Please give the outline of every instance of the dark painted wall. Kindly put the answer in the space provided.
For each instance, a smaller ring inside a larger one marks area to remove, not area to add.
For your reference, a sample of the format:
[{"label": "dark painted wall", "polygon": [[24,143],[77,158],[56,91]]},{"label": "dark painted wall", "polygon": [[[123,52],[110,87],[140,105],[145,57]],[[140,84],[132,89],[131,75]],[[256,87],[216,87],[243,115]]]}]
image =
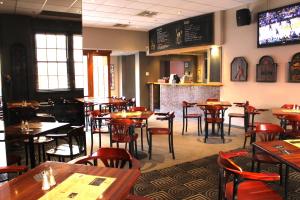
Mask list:
[{"label": "dark painted wall", "polygon": [[127,56],[122,56],[122,86],[123,96],[125,96],[127,98],[134,98],[135,96],[135,55],[129,55]]}]

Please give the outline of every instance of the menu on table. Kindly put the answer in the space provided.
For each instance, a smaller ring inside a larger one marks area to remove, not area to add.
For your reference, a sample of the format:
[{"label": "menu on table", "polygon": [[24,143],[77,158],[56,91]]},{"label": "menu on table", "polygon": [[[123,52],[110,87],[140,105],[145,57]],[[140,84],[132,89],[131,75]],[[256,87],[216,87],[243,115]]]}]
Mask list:
[{"label": "menu on table", "polygon": [[115,178],[90,175],[83,174],[79,173],[74,173],[61,183],[59,184],[40,198],[38,199],[43,200],[51,200],[58,199],[62,200],[66,199],[71,200],[69,199],[80,200],[90,200],[101,199],[103,194],[110,186],[115,180]]},{"label": "menu on table", "polygon": [[292,139],[290,140],[284,140],[285,142],[289,142],[288,143],[293,145],[299,148],[300,148],[300,139]]}]

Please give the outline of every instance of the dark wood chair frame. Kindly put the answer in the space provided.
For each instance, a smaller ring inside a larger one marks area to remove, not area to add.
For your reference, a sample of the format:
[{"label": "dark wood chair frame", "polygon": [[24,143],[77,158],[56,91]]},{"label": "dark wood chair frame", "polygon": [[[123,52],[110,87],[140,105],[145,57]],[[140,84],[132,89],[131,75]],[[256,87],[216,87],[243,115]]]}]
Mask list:
[{"label": "dark wood chair frame", "polygon": [[182,118],[183,120],[182,135],[184,135],[184,132],[187,132],[188,124],[188,119],[193,119],[191,118],[197,119],[197,124],[198,136],[200,136],[200,133],[203,134],[202,129],[202,115],[200,113],[192,114],[188,114],[188,108],[194,107],[197,103],[191,103],[184,101],[182,103],[183,113],[182,111],[183,115]]}]

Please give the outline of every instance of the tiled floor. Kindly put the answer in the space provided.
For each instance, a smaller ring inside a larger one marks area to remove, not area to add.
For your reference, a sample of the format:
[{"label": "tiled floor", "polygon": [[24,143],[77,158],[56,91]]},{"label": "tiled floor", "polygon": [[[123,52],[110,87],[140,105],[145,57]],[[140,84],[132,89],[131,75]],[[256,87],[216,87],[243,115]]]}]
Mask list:
[{"label": "tiled floor", "polygon": [[[216,154],[220,151],[226,151],[241,148],[243,143],[244,138],[243,129],[239,128],[232,128],[230,137],[227,134],[228,127],[225,125],[225,144],[223,144],[220,137],[210,137],[207,143],[203,143],[203,136],[197,136],[197,120],[189,120],[189,127],[188,131],[183,137],[181,133],[182,129],[182,122],[180,118],[176,118],[174,122],[174,146],[176,159],[173,161],[172,156],[169,152],[168,144],[168,140],[167,136],[153,136],[153,143],[152,158],[150,161],[147,157],[141,160],[142,168],[142,172],[165,168],[176,164],[199,159]],[[160,126],[167,126],[166,122],[156,121],[153,115],[149,120],[149,127]],[[102,146],[109,146],[109,137],[104,134],[102,142]],[[144,153],[147,154],[148,146],[145,134],[144,135]],[[94,141],[96,141],[96,146],[94,143],[94,150],[98,149],[98,136],[94,134]],[[90,146],[90,132],[87,137],[88,147]],[[140,138],[138,138],[138,148],[140,151]],[[135,130],[139,133],[139,128]]]}]

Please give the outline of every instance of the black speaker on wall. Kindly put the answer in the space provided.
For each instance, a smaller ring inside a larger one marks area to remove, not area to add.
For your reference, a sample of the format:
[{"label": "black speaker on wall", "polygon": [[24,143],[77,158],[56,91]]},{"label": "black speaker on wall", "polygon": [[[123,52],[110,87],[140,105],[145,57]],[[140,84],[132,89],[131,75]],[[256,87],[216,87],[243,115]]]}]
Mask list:
[{"label": "black speaker on wall", "polygon": [[236,16],[237,26],[239,26],[250,25],[251,21],[251,14],[249,9],[241,9],[236,11]]}]

